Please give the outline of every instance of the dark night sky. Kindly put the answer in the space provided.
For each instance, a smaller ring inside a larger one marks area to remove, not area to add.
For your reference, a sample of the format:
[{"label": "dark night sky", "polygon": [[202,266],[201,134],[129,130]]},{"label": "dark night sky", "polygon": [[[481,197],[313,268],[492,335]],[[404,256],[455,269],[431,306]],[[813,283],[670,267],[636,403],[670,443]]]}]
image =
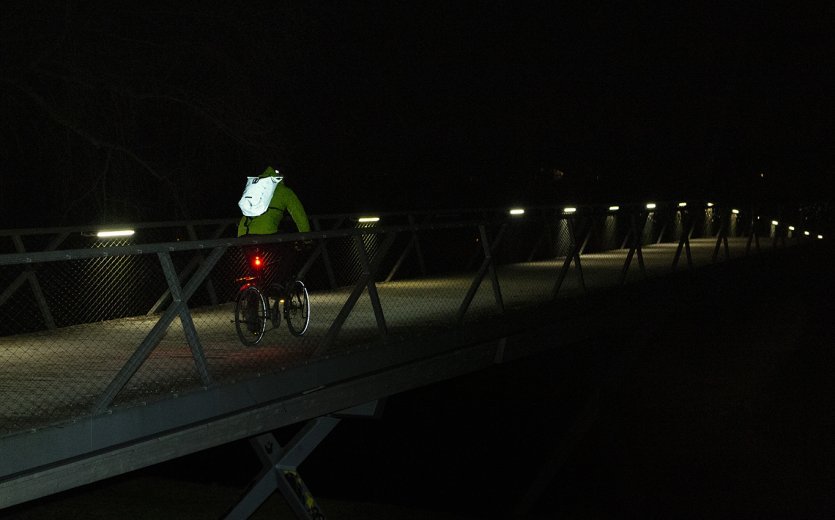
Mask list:
[{"label": "dark night sky", "polygon": [[[0,22],[0,95],[3,228],[35,225],[234,216],[243,179],[270,163],[284,169],[311,213],[539,203],[702,197],[746,201],[759,196],[795,202],[830,202],[823,181],[833,172],[833,7],[817,8],[790,3],[634,5],[630,3],[329,1],[271,2],[267,7],[110,3],[32,1],[9,9]],[[49,211],[33,210],[42,206],[32,180],[46,191]],[[550,173],[556,168],[566,173],[559,181]]]}]

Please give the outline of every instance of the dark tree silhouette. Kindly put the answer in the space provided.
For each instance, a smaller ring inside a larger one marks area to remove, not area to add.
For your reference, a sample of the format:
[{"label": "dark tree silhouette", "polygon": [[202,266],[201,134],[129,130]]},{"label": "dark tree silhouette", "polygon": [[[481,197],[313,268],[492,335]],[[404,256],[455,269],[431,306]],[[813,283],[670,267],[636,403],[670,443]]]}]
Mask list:
[{"label": "dark tree silhouette", "polygon": [[[213,214],[207,194],[220,194],[239,189],[242,176],[261,158],[288,154],[282,147],[280,108],[273,100],[281,96],[282,82],[276,81],[277,71],[295,50],[272,22],[243,7],[206,10],[171,5],[162,9],[69,1],[56,11],[54,2],[34,2],[8,9],[0,22],[0,40],[3,56],[0,72],[0,109],[2,113],[2,168],[5,187],[0,194],[7,218],[19,225],[185,218]],[[229,214],[227,200],[214,202],[220,207],[216,214]]]}]

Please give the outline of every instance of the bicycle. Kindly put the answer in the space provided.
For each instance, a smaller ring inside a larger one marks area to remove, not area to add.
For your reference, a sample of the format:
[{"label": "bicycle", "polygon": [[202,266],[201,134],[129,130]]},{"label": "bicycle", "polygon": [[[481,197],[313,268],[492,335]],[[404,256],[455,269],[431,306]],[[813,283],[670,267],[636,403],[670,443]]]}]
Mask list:
[{"label": "bicycle", "polygon": [[279,328],[281,321],[279,306],[283,304],[283,314],[291,335],[298,337],[303,336],[308,331],[310,320],[310,303],[307,289],[302,281],[292,278],[282,283],[275,283],[264,286],[263,269],[269,266],[257,253],[250,261],[253,274],[235,279],[241,285],[236,298],[234,321],[239,340],[246,346],[254,346],[261,342],[265,334],[268,320],[272,322],[274,328]]}]

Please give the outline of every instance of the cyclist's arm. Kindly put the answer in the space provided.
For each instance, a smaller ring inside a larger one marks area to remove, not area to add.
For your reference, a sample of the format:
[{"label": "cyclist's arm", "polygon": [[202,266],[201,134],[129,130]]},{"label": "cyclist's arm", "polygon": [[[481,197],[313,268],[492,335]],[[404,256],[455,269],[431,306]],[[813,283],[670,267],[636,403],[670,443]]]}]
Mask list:
[{"label": "cyclist's arm", "polygon": [[299,232],[306,232],[310,231],[310,225],[307,215],[301,202],[293,191],[287,188],[286,208],[297,227]]}]

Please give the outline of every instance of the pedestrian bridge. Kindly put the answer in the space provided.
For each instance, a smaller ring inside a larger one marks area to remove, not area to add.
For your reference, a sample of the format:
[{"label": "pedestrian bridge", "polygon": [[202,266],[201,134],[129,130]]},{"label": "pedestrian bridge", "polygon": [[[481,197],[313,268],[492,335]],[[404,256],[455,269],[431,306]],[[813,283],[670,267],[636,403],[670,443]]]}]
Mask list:
[{"label": "pedestrian bridge", "polygon": [[[266,468],[254,487],[252,502],[232,510],[230,517],[245,517],[264,495],[274,490],[302,497],[295,506],[300,517],[315,516],[295,467],[342,416],[378,414],[382,400],[391,395],[580,340],[596,331],[594,305],[628,309],[632,292],[661,279],[673,284],[697,281],[701,273],[796,247],[813,247],[822,237],[796,223],[730,206],[692,201],[619,206],[544,207],[519,209],[312,216],[313,232],[233,239],[236,219],[137,224],[109,227],[106,231],[130,230],[132,236],[110,236],[93,227],[9,230],[0,233],[0,509],[239,439],[255,439]],[[313,242],[302,254],[300,275],[310,289],[311,325],[304,337],[293,337],[284,325],[268,329],[262,343],[250,348],[240,344],[233,321],[236,279],[247,271],[243,247],[302,241]],[[272,429],[308,422],[296,440],[277,452],[268,449]],[[282,467],[289,479],[275,479],[272,467]]]}]

